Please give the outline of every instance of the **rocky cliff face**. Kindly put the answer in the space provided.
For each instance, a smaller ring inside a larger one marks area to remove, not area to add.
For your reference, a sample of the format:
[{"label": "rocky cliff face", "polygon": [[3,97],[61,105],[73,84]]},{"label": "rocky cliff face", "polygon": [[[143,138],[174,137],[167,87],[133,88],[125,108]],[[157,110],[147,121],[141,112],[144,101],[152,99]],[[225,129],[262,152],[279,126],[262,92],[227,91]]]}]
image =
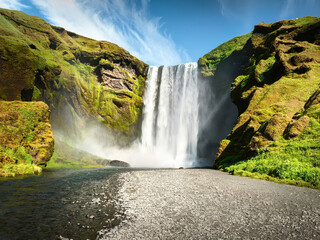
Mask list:
[{"label": "rocky cliff face", "polygon": [[[42,102],[0,101],[0,175],[13,175],[17,173],[19,174],[19,166],[24,165],[22,166],[30,165],[31,171],[40,171],[36,167],[32,167],[32,163],[34,165],[44,164],[50,160],[54,150],[54,141],[49,120],[50,111],[48,106]],[[20,173],[26,173],[22,168]]]},{"label": "rocky cliff face", "polygon": [[90,121],[99,121],[110,128],[122,133],[127,136],[132,136],[136,134],[138,119],[142,105],[142,101],[145,79],[145,72],[147,65],[131,55],[130,53],[114,44],[103,41],[97,41],[69,32],[62,28],[52,26],[42,19],[19,12],[0,9],[0,100],[43,101],[48,104],[52,112],[51,121],[54,129],[58,130],[68,136],[78,137],[76,133]]},{"label": "rocky cliff face", "polygon": [[[296,144],[297,152],[304,148],[309,150],[308,161],[312,162],[309,167],[319,167],[315,157],[319,155],[319,137],[316,133],[319,125],[320,113],[319,97],[320,75],[320,18],[306,17],[300,19],[278,22],[271,24],[261,23],[255,27],[251,34],[236,38],[222,45],[199,60],[202,65],[202,72],[204,76],[215,76],[221,67],[221,63],[227,63],[232,66],[238,62],[232,59],[236,55],[240,55],[248,61],[237,67],[238,73],[232,80],[231,93],[232,100],[238,108],[239,114],[235,125],[226,139],[222,140],[216,157],[215,166],[223,169],[231,164],[253,157],[265,152],[284,151],[291,144]],[[222,48],[226,54],[220,54]],[[292,156],[286,155],[289,160]],[[304,144],[308,142],[308,148]]]}]

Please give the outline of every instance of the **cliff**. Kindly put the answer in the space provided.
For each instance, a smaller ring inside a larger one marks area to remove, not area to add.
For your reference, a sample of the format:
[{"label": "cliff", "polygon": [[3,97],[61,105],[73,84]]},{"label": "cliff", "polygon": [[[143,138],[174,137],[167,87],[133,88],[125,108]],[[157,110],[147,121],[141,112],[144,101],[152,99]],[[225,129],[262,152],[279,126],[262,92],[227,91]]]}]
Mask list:
[{"label": "cliff", "polygon": [[[102,129],[107,129],[107,134],[113,135],[112,140],[116,144],[128,144],[139,135],[139,118],[143,104],[142,100],[145,82],[147,65],[122,48],[110,42],[93,40],[68,31],[62,28],[50,25],[43,19],[28,15],[22,12],[0,9],[0,85],[1,117],[0,142],[2,175],[13,175],[17,173],[30,173],[42,170],[35,165],[44,164],[50,160],[53,150],[53,140],[49,118],[49,108],[51,113],[50,121],[56,138],[65,141],[70,144],[59,143],[51,165],[55,167],[67,163],[71,166],[96,165],[106,165],[104,160],[81,151],[81,159],[74,160],[69,153],[76,152],[72,145],[77,141],[86,138],[85,134],[91,126],[98,126]],[[27,170],[17,170],[18,165],[31,168]],[[5,170],[6,166],[16,170]],[[39,101],[46,102],[47,106]]]},{"label": "cliff", "polygon": [[42,102],[0,101],[0,176],[12,176],[29,173],[30,174],[41,172],[41,168],[36,166],[40,164],[46,164],[50,159],[54,150],[54,141],[49,120],[50,111],[48,106]]},{"label": "cliff", "polygon": [[146,74],[146,64],[134,57],[128,52],[117,45],[104,41],[96,41],[76,34],[59,27],[52,26],[40,18],[28,15],[22,12],[0,9],[0,100],[45,101],[52,111],[51,120],[53,129],[70,138],[77,139],[81,131],[89,121],[99,122],[131,139],[137,134],[138,120],[142,105],[142,99]]},{"label": "cliff", "polygon": [[233,71],[233,76],[229,74],[228,83],[232,82],[231,87],[231,97],[238,110],[238,117],[234,126],[227,138],[221,141],[216,157],[214,167],[228,171],[235,174],[266,179],[279,179],[289,183],[320,187],[320,137],[319,133],[320,121],[320,18],[309,17],[299,19],[279,22],[269,24],[261,23],[255,27],[252,33],[230,40],[212,51],[199,60],[202,68],[202,74],[213,81],[226,63]]}]

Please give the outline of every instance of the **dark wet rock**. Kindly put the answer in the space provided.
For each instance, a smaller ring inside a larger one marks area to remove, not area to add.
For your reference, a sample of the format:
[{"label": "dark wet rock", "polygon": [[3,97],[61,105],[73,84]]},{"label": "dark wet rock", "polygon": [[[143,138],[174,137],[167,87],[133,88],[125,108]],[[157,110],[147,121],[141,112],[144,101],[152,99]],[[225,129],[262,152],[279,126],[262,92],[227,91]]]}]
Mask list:
[{"label": "dark wet rock", "polygon": [[126,162],[118,160],[112,160],[111,162],[110,160],[109,166],[116,167],[130,167],[130,164]]}]

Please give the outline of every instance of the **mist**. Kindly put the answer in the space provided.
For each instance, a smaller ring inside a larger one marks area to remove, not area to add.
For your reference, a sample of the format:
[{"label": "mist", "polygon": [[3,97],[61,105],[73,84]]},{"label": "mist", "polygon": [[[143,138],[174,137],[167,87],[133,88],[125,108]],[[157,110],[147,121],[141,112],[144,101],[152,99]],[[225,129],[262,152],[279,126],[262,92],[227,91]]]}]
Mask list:
[{"label": "mist", "polygon": [[[119,160],[129,163],[131,167],[148,168],[210,167],[214,164],[215,155],[218,149],[220,141],[226,137],[234,125],[238,114],[236,106],[231,102],[230,95],[231,76],[223,76],[218,72],[221,79],[211,78],[202,78],[196,62],[172,66],[149,67],[144,98],[144,105],[141,123],[141,132],[133,139],[118,131],[109,129],[101,123],[94,120],[84,119],[81,113],[76,114],[70,105],[66,104],[54,122],[54,134],[60,140],[69,144],[78,149],[107,160]],[[56,125],[58,119],[64,124]],[[59,128],[63,125],[63,129]]]}]

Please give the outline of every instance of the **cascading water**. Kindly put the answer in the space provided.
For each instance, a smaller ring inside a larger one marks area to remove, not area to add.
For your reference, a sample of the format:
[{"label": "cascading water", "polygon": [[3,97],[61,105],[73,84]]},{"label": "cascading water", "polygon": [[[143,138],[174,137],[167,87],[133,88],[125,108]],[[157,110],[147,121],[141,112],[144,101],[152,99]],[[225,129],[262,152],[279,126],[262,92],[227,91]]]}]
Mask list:
[{"label": "cascading water", "polygon": [[159,167],[163,168],[190,167],[201,167],[212,166],[215,154],[219,148],[219,143],[231,131],[237,116],[237,109],[230,99],[230,87],[233,76],[228,76],[228,71],[216,72],[217,78],[213,79],[203,79],[198,72],[198,63],[188,63],[172,66],[149,67],[144,98],[144,105],[141,132],[141,138],[136,140],[129,148],[121,148],[112,140],[116,137],[105,131],[103,126],[97,126],[86,132],[88,137],[77,147],[106,159],[127,161],[132,167]]},{"label": "cascading water", "polygon": [[198,67],[197,63],[188,63],[180,65],[172,66],[150,67],[148,73],[146,89],[144,100],[145,105],[143,115],[141,143],[141,152],[159,155],[172,167],[183,166],[191,166],[193,161],[197,158],[198,124]]}]

